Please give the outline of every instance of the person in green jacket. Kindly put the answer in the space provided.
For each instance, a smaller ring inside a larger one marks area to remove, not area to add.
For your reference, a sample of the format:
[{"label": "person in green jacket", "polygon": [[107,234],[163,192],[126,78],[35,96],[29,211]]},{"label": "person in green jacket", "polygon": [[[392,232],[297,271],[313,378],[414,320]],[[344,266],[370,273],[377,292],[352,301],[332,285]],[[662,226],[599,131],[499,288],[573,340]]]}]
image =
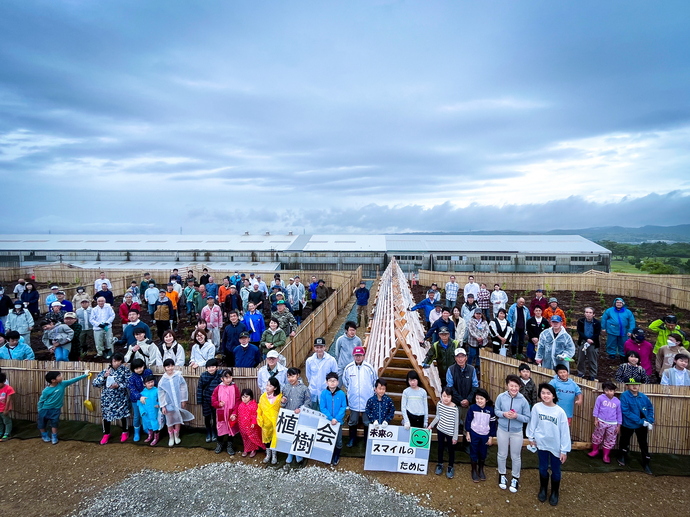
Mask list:
[{"label": "person in green jacket", "polygon": [[657,339],[653,350],[654,354],[657,354],[660,348],[666,345],[669,335],[673,333],[679,333],[683,338],[683,345],[687,350],[690,346],[690,343],[687,339],[685,332],[681,331],[676,315],[668,315],[662,319],[658,319],[652,322],[649,326],[649,330],[657,334]]},{"label": "person in green jacket", "polygon": [[[43,441],[48,443],[52,442],[53,445],[58,443],[57,429],[62,408],[64,404],[64,397],[65,391],[68,386],[86,378],[90,376],[90,371],[86,370],[84,374],[69,380],[63,381],[61,372],[57,371],[49,371],[45,376],[45,380],[49,384],[43,391],[38,402],[38,417],[37,426],[41,434]],[[52,436],[46,431],[48,424],[51,426]]]},{"label": "person in green jacket", "polygon": [[427,353],[422,366],[427,369],[435,359],[442,385],[445,383],[446,373],[449,367],[455,364],[455,351],[460,345],[458,341],[450,339],[450,332],[447,327],[443,327],[438,331],[439,341],[434,342]]}]

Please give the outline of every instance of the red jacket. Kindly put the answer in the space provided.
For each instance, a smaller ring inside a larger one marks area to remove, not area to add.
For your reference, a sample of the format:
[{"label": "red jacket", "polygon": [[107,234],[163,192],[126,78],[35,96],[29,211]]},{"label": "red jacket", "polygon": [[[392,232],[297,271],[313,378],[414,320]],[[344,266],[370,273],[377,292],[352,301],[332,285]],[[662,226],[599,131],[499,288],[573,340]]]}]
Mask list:
[{"label": "red jacket", "polygon": [[129,306],[123,302],[119,307],[119,315],[121,319],[123,324],[127,324],[129,322],[128,318],[128,314],[131,309],[135,309],[140,310],[140,306],[138,302],[134,302]]}]

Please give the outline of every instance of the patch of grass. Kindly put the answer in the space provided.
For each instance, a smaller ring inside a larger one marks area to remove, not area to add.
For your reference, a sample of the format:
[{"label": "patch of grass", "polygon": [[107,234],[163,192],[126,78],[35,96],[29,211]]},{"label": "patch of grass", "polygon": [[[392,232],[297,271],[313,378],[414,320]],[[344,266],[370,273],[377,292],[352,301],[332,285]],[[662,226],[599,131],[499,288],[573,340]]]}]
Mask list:
[{"label": "patch of grass", "polygon": [[644,274],[649,274],[648,272],[640,270],[626,261],[612,260],[611,263],[611,271],[621,273]]}]

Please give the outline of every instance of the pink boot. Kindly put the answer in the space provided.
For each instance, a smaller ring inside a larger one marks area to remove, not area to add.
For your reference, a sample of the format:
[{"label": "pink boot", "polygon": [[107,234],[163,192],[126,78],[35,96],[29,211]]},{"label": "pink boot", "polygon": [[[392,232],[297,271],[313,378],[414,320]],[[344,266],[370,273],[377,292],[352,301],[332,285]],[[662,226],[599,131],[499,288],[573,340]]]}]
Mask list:
[{"label": "pink boot", "polygon": [[593,444],[592,452],[588,453],[588,456],[593,458],[597,456],[599,452],[599,445],[597,444]]},{"label": "pink boot", "polygon": [[101,445],[104,445],[108,443],[110,436],[109,434],[104,434],[100,442]]},{"label": "pink boot", "polygon": [[148,433],[147,437],[144,441],[144,443],[149,443],[153,438],[153,431],[149,430]]},{"label": "pink boot", "polygon": [[158,442],[160,438],[160,433],[161,432],[157,431],[153,433],[153,438],[150,443],[150,446],[155,446]]},{"label": "pink boot", "polygon": [[121,435],[121,443],[123,443],[127,441],[129,435],[128,432],[123,432]]},{"label": "pink boot", "polygon": [[610,463],[610,453],[611,449],[604,448],[603,451],[603,462],[607,464]]}]

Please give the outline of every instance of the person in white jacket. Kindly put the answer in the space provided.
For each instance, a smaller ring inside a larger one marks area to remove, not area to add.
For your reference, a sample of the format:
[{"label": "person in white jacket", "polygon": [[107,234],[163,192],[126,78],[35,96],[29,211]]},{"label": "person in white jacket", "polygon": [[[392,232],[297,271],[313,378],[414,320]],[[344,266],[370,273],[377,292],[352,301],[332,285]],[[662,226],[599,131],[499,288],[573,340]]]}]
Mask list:
[{"label": "person in white jacket", "polygon": [[216,353],[216,348],[212,341],[209,341],[205,330],[196,330],[192,336],[192,341],[194,344],[191,350],[190,361],[189,366],[195,369],[199,367],[204,368],[207,361],[215,357]]},{"label": "person in white jacket", "polygon": [[374,388],[376,380],[378,376],[373,366],[364,360],[365,348],[358,346],[353,351],[354,360],[346,366],[343,372],[343,384],[347,392],[347,400],[350,413],[348,422],[349,434],[349,440],[346,446],[353,447],[356,442],[358,426],[361,420],[364,427],[364,435],[366,439],[369,422],[365,411],[367,402],[370,398],[374,396]]},{"label": "person in white jacket", "polygon": [[549,384],[543,383],[539,387],[541,401],[533,406],[527,430],[527,436],[531,447],[536,447],[539,461],[540,490],[537,496],[540,502],[546,502],[549,477],[549,466],[551,470],[551,493],[548,502],[553,506],[558,505],[561,476],[561,464],[565,462],[571,449],[571,439],[567,416],[564,410],[557,405],[558,399],[555,387]]},{"label": "person in white jacket", "polygon": [[163,341],[158,347],[158,355],[155,362],[155,366],[159,367],[163,367],[163,362],[167,359],[171,359],[175,362],[175,366],[180,367],[184,366],[185,362],[185,351],[182,345],[177,343],[175,334],[172,330],[168,330],[163,333]]},{"label": "person in white jacket", "polygon": [[326,342],[324,338],[319,337],[314,340],[314,354],[307,358],[306,363],[306,376],[311,397],[313,407],[318,407],[321,393],[326,389],[326,375],[331,372],[338,373],[338,367],[336,359],[329,354],[325,353],[325,348]]},{"label": "person in white jacket", "polygon": [[502,308],[505,309],[508,302],[508,297],[506,293],[501,288],[500,284],[495,284],[494,289],[491,294],[490,299],[492,305],[493,311],[493,317],[496,318],[498,310]]},{"label": "person in white jacket", "polygon": [[562,324],[562,318],[557,315],[551,316],[551,328],[545,330],[540,334],[535,357],[535,362],[545,368],[550,369],[554,368],[559,364],[565,365],[569,372],[569,360],[573,358],[576,349],[572,338]]}]

